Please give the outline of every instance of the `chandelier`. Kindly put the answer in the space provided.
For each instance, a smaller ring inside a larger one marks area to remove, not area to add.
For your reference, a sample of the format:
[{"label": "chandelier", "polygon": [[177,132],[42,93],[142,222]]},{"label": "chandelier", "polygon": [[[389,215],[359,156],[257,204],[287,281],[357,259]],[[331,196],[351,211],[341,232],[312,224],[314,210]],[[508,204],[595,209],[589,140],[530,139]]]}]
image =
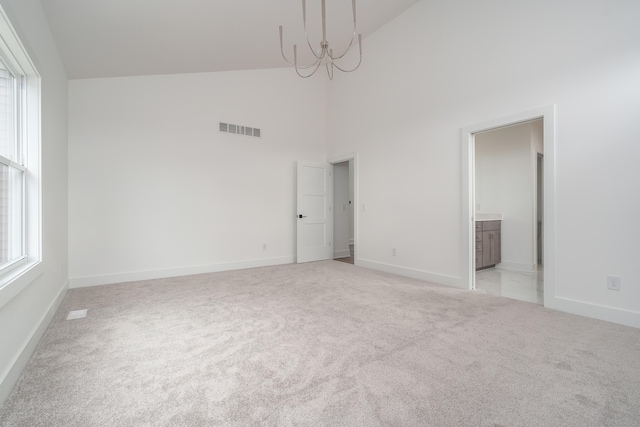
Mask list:
[{"label": "chandelier", "polygon": [[284,53],[283,40],[283,27],[279,26],[281,54],[285,61],[294,67],[298,75],[303,78],[308,78],[315,74],[324,61],[325,66],[329,79],[332,80],[334,75],[334,68],[344,72],[351,72],[356,70],[360,65],[362,61],[362,40],[361,33],[357,35],[359,50],[359,62],[353,69],[344,69],[335,62],[341,60],[349,51],[353,45],[356,38],[356,5],[355,0],[352,0],[353,20],[353,34],[350,42],[347,48],[342,54],[334,55],[333,49],[330,48],[327,40],[326,27],[326,17],[325,0],[321,0],[322,18],[322,39],[319,50],[314,50],[310,41],[307,29],[306,14],[306,0],[302,0],[303,22],[305,36],[309,48],[315,58],[314,62],[309,65],[302,65],[298,63],[297,52],[297,45],[293,44],[293,63],[288,59]]}]

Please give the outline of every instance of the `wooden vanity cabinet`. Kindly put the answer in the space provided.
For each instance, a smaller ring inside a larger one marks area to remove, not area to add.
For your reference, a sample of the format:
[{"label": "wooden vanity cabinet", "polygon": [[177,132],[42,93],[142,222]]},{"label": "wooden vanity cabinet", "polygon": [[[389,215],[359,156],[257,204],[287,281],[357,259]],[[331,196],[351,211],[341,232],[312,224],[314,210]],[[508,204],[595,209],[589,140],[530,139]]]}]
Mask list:
[{"label": "wooden vanity cabinet", "polygon": [[476,221],[476,270],[492,267],[501,262],[501,221],[498,220],[494,221]]}]

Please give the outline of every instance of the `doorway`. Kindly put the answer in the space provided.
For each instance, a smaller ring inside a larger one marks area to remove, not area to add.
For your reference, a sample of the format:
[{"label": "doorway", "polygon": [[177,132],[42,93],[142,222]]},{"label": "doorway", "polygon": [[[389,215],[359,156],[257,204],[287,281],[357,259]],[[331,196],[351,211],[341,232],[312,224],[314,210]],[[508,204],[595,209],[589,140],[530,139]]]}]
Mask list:
[{"label": "doorway", "polygon": [[[335,259],[340,259],[351,264],[358,265],[358,210],[357,173],[358,168],[357,153],[353,153],[327,162],[298,161],[296,167],[297,178],[296,201],[296,263]],[[338,234],[334,233],[334,224],[338,220]],[[333,197],[336,189],[340,192],[338,198]],[[337,169],[338,179],[334,179],[334,173]],[[340,243],[335,243],[337,236]]]},{"label": "doorway", "polygon": [[476,232],[476,263],[475,288],[497,295],[539,304],[543,304],[543,272],[539,264],[538,249],[538,224],[543,219],[539,212],[538,184],[542,181],[538,166],[538,156],[544,152],[543,129],[543,119],[536,119],[474,134],[475,162],[474,166],[475,182],[474,190],[476,230],[485,230]]},{"label": "doorway", "polygon": [[[475,259],[476,239],[476,211],[475,178],[476,134],[536,120],[542,119],[542,136],[544,143],[544,155],[541,159],[544,177],[541,188],[543,225],[540,229],[544,268],[541,274],[543,281],[543,305],[553,307],[555,299],[555,238],[554,234],[555,218],[555,105],[528,111],[488,121],[463,128],[461,133],[462,151],[462,176],[463,180],[462,221],[463,274],[461,286],[468,289],[476,289]],[[533,162],[537,170],[537,156],[535,156]],[[537,185],[537,179],[532,185]],[[537,265],[537,259],[532,262]],[[537,226],[534,231],[537,235]]]},{"label": "doorway", "polygon": [[333,259],[339,261],[354,265],[355,253],[354,224],[354,186],[353,159],[333,164],[333,194],[334,200],[333,204],[334,208],[333,213],[334,220],[333,237]]},{"label": "doorway", "polygon": [[349,264],[358,265],[358,212],[357,172],[358,164],[357,153],[352,153],[329,161],[333,168],[334,185],[333,190],[333,217],[334,221],[333,236],[334,248],[333,259]]}]

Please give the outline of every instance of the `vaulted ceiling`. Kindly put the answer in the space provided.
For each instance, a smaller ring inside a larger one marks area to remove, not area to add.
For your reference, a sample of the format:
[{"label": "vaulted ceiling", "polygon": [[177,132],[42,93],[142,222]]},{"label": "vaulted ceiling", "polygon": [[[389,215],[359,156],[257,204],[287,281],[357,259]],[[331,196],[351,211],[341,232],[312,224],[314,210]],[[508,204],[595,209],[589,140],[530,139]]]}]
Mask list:
[{"label": "vaulted ceiling", "polygon": [[[45,10],[69,78],[73,79],[271,68],[287,66],[280,54],[278,25],[284,25],[285,48],[291,55],[293,43],[306,45],[302,23],[302,0],[41,0]],[[357,0],[358,32],[364,34],[363,50],[366,56],[366,37],[420,0]],[[326,0],[328,38],[336,51],[345,48],[352,32],[351,0]],[[315,48],[319,46],[321,34],[320,0],[307,0],[307,15],[310,37]]]}]

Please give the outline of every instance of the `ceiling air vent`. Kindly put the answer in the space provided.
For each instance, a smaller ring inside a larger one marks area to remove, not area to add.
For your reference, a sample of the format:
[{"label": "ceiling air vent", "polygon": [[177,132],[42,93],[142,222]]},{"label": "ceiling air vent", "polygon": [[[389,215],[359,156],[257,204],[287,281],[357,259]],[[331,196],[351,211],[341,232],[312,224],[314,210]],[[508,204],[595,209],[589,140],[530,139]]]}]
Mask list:
[{"label": "ceiling air vent", "polygon": [[240,125],[219,122],[219,131],[221,132],[239,135],[242,135],[256,137],[261,137],[261,129]]}]

